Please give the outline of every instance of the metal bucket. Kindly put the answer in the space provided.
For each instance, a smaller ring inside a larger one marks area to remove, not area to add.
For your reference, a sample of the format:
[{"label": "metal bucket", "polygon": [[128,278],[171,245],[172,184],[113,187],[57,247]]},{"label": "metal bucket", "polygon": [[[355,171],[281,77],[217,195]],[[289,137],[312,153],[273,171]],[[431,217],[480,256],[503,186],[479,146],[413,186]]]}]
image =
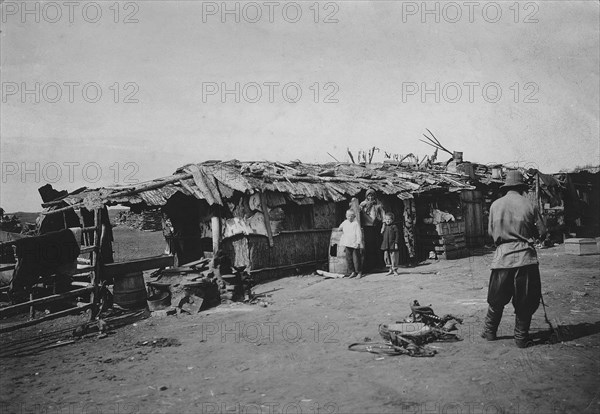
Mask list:
[{"label": "metal bucket", "polygon": [[114,303],[124,308],[133,309],[146,307],[147,294],[142,272],[135,272],[116,277],[115,278],[113,292],[113,297]]},{"label": "metal bucket", "polygon": [[171,303],[171,293],[168,291],[164,291],[152,296],[147,298],[148,307],[150,311],[162,310],[170,307]]}]

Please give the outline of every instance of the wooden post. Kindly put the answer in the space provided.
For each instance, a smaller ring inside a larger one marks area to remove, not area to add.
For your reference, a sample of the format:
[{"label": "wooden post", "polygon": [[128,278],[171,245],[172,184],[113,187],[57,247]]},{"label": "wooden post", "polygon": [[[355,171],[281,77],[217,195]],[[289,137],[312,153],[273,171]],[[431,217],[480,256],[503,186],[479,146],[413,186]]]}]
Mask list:
[{"label": "wooden post", "polygon": [[[0,310],[0,317],[5,312],[9,312],[13,310],[29,307],[31,319],[35,316],[35,311],[34,306],[43,303],[49,303],[90,291],[91,294],[90,303],[84,305],[50,314],[37,319],[32,319],[26,322],[14,324],[4,327],[0,327],[0,333],[5,332],[9,332],[24,327],[33,325],[69,314],[83,311],[91,308],[91,319],[94,320],[98,314],[100,301],[100,291],[99,284],[102,279],[101,275],[102,267],[101,241],[102,223],[102,208],[95,210],[95,223],[94,227],[83,227],[82,231],[94,229],[94,245],[89,247],[81,249],[81,253],[85,253],[92,247],[92,266],[80,268],[73,272],[73,274],[80,274],[92,270],[91,280],[91,284],[82,289],[78,289],[63,293],[36,299],[30,294],[30,301],[6,307]],[[77,208],[79,206],[68,206],[64,210]],[[46,213],[51,214],[56,213],[56,211]],[[11,244],[15,242],[8,242]]]},{"label": "wooden post", "polygon": [[77,208],[83,207],[85,203],[81,203],[75,204],[55,210],[43,211],[39,214],[43,215],[49,215],[61,213],[65,211]]},{"label": "wooden post", "polygon": [[[33,303],[30,307],[29,312],[29,319],[32,320],[35,318],[35,309],[33,305]],[[32,301],[33,301],[34,297],[33,296],[33,292],[31,292],[29,296],[29,300]]]},{"label": "wooden post", "polygon": [[220,217],[217,215],[213,215],[211,218],[212,241],[213,249],[213,255],[217,255],[216,254],[219,249],[221,238],[221,232]]},{"label": "wooden post", "polygon": [[540,174],[536,173],[536,184],[535,191],[536,203],[541,212],[541,207],[540,203],[539,192],[540,185],[539,180],[539,175]]},{"label": "wooden post", "polygon": [[102,268],[101,249],[102,216],[102,207],[101,207],[94,210],[94,222],[95,226],[94,237],[94,249],[92,255],[92,264],[94,268],[91,281],[93,288],[90,298],[91,308],[91,320],[94,320],[99,312],[100,297],[99,284],[101,279],[100,274]]},{"label": "wooden post", "polygon": [[[13,305],[0,308],[0,316],[3,317],[10,313],[28,306],[32,309],[36,305],[55,302],[62,299],[68,298],[89,292],[90,292],[92,288],[90,285],[85,287],[81,288],[70,291],[41,298],[33,299],[33,295],[30,296],[30,301]],[[32,320],[35,315],[32,315],[31,318]]]}]

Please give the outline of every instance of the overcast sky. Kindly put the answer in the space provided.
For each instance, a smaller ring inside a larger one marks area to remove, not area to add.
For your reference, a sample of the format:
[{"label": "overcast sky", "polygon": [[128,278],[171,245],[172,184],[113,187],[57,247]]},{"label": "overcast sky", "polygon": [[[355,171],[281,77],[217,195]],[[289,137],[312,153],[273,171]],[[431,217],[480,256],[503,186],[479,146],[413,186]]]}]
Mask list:
[{"label": "overcast sky", "polygon": [[433,151],[419,139],[428,127],[449,150],[463,151],[465,159],[483,163],[510,163],[551,172],[600,162],[599,125],[599,2],[427,2],[426,11],[422,2],[362,1],[314,2],[206,2],[178,1],[18,2],[4,1],[2,8],[1,58],[2,94],[0,121],[2,175],[0,205],[8,211],[38,211],[40,202],[37,188],[49,181],[56,189],[108,186],[170,175],[183,164],[211,159],[333,161],[328,152],[341,161],[347,161],[346,146],[355,152],[374,146],[391,153],[426,155]]}]

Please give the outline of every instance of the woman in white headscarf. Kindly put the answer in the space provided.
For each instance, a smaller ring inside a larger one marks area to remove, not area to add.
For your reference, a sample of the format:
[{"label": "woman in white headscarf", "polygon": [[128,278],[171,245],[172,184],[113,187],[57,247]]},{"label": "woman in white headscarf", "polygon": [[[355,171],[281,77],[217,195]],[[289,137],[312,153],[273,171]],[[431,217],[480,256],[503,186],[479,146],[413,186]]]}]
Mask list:
[{"label": "woman in white headscarf", "polygon": [[375,191],[369,188],[366,193],[366,199],[360,203],[361,215],[361,223],[365,226],[375,226],[380,227],[385,213],[381,202],[377,199]]}]

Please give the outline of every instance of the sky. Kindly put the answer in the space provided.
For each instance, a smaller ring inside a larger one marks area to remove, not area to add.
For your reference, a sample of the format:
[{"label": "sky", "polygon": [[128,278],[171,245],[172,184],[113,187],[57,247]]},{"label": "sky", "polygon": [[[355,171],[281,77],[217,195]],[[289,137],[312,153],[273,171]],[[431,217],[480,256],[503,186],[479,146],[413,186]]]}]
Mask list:
[{"label": "sky", "polygon": [[[383,153],[431,155],[434,149],[419,141],[428,128],[450,151],[462,151],[467,161],[531,167],[550,173],[588,164],[600,165],[600,59],[599,2],[593,1],[500,2],[324,1],[268,2],[137,1],[49,2],[4,0],[1,5],[0,59],[2,95],[0,103],[0,206],[7,211],[40,211],[38,188],[49,182],[58,190],[130,184],[172,174],[180,165],[207,160],[264,160],[316,162],[348,161],[347,147],[355,153],[373,147],[381,148],[374,161],[382,161]],[[440,161],[450,156],[440,153]]]}]

